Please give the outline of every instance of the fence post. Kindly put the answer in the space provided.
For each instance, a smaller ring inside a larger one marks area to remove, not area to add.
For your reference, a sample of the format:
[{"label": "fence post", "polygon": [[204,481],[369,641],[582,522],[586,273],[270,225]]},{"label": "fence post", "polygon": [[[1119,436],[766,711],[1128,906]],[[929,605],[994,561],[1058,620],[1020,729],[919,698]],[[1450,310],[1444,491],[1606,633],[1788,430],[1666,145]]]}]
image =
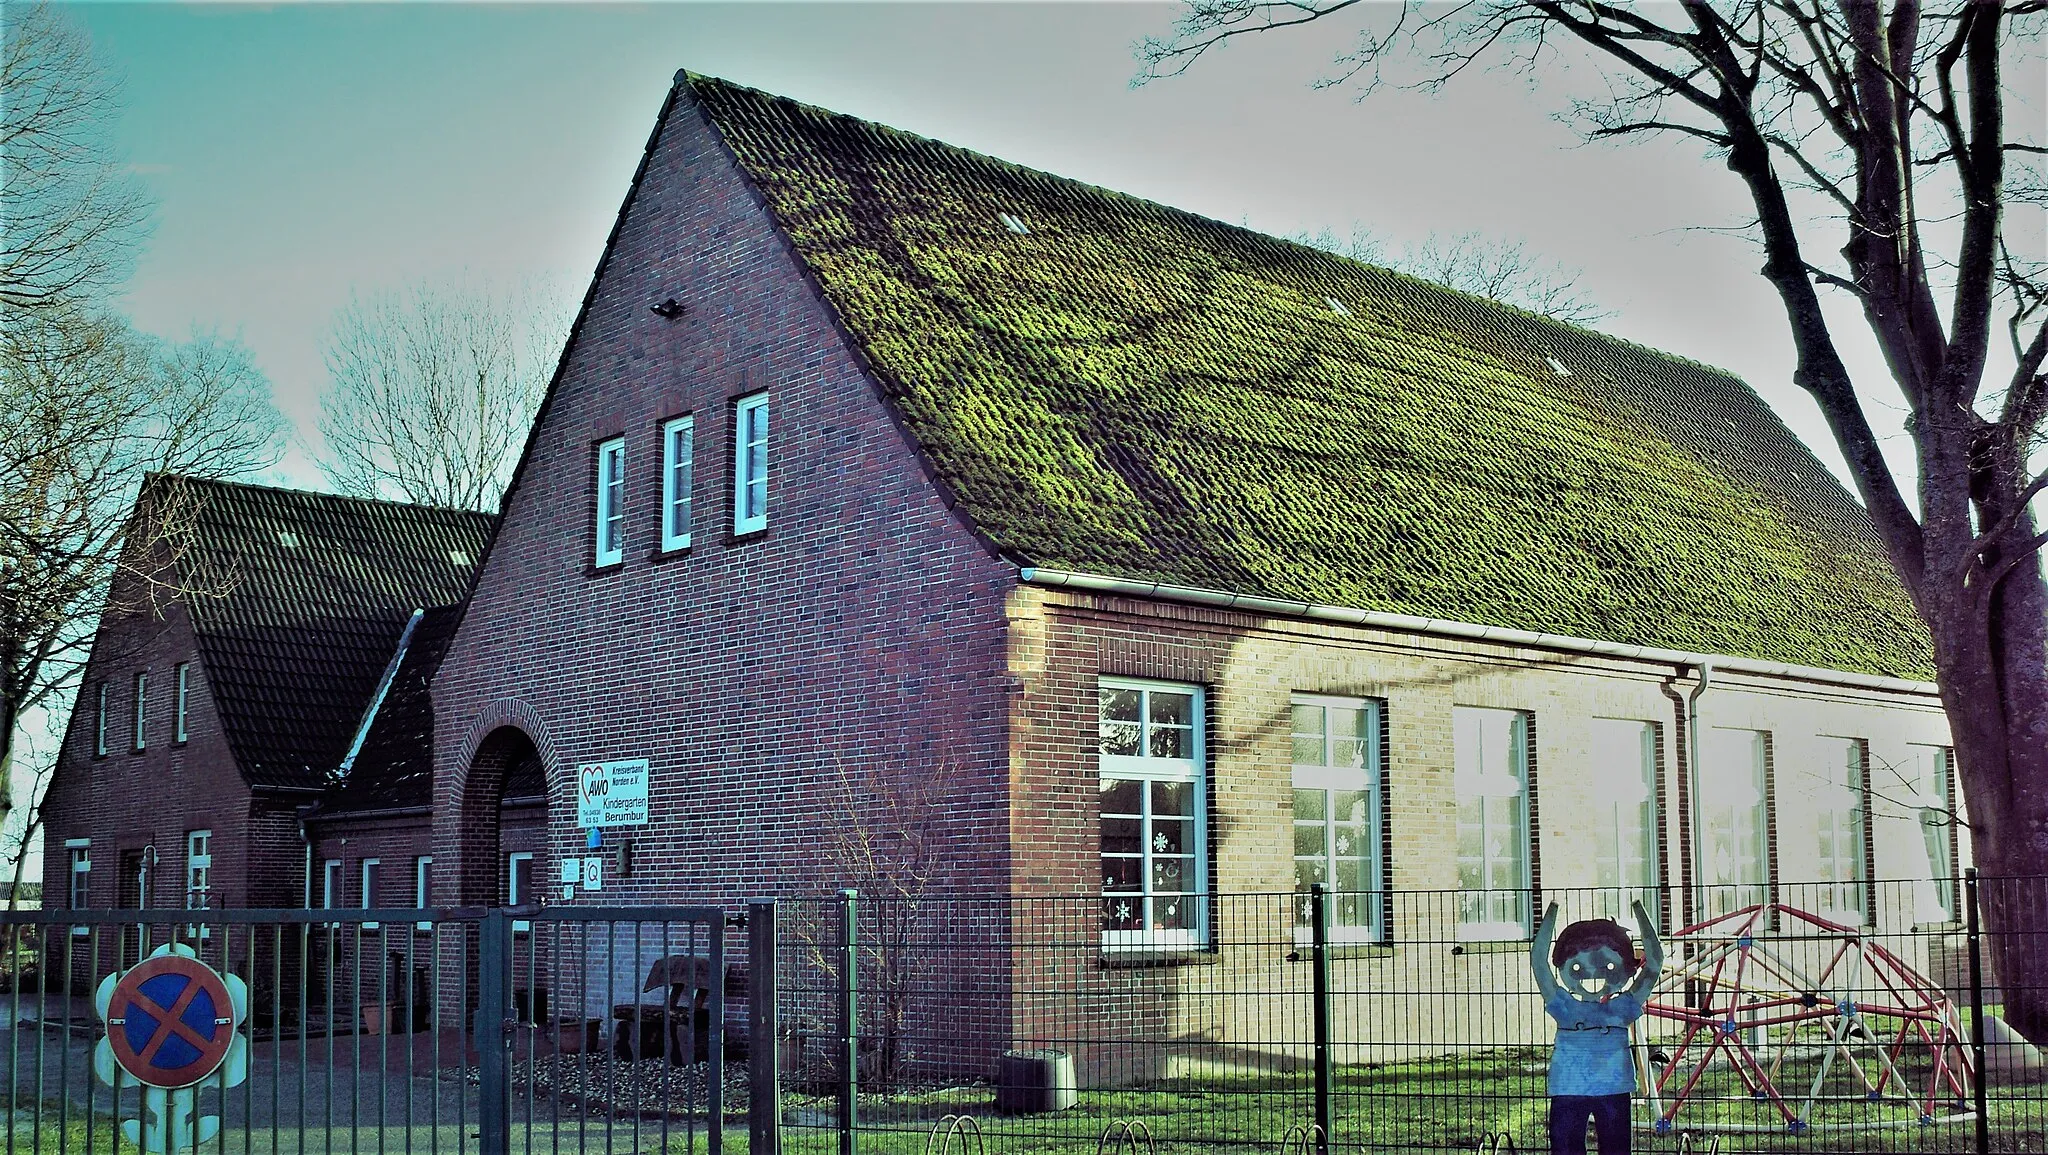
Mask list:
[{"label": "fence post", "polygon": [[1330,1041],[1330,984],[1329,935],[1330,895],[1325,884],[1317,883],[1311,887],[1311,942],[1314,1069],[1314,1109],[1317,1134],[1315,1149],[1318,1155],[1328,1155],[1331,1141],[1332,1109],[1331,1101],[1333,1068]]},{"label": "fence post", "polygon": [[750,901],[747,917],[749,937],[748,960],[749,990],[749,1155],[780,1155],[779,1036],[777,1006],[778,943],[777,904],[773,899]]},{"label": "fence post", "polygon": [[479,1149],[482,1155],[508,1155],[510,1148],[509,1026],[510,992],[511,924],[501,907],[487,909],[479,927],[479,1006],[475,1014],[473,1030],[479,1059]]},{"label": "fence post", "polygon": [[849,888],[841,892],[841,945],[839,997],[839,1028],[842,1047],[838,1113],[840,1155],[857,1155],[858,1026],[857,1013],[857,891]]},{"label": "fence post", "polygon": [[1986,1082],[1988,1076],[1986,1068],[1982,956],[1979,899],[1979,875],[1975,866],[1964,869],[1964,887],[1972,1017],[1971,1032],[1972,1061],[1974,1069],[1973,1087],[1975,1120],[1975,1150],[1978,1155],[1989,1155],[1988,1108]]}]

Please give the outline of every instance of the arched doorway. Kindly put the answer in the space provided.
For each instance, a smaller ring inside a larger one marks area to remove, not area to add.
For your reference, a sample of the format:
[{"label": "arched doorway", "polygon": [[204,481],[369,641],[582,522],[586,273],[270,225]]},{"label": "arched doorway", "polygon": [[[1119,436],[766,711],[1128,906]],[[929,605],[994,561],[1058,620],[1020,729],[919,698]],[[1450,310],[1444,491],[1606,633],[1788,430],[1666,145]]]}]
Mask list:
[{"label": "arched doorway", "polygon": [[[461,907],[520,906],[542,903],[553,860],[548,848],[548,762],[545,733],[523,719],[503,720],[502,716],[478,727],[485,731],[458,776],[452,775],[436,841],[436,891],[442,904]],[[532,922],[515,919],[512,985],[513,1011],[522,1022],[544,1022],[547,1012],[546,976],[552,951],[538,941]],[[463,984],[463,1007],[475,1005],[475,978],[466,953],[454,964],[472,972]],[[458,948],[464,952],[476,950],[472,942]],[[440,866],[444,854],[449,868]]]},{"label": "arched doorway", "polygon": [[453,897],[458,906],[484,906],[538,902],[546,855],[547,805],[547,769],[539,747],[524,729],[506,724],[490,731],[476,746],[453,803],[453,838],[458,843]]}]

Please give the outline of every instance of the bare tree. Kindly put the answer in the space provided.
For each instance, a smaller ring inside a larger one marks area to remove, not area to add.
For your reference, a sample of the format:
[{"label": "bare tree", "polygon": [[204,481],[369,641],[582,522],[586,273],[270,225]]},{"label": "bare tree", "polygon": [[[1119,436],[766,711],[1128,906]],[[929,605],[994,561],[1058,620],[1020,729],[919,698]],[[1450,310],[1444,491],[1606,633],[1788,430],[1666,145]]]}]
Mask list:
[{"label": "bare tree", "polygon": [[353,300],[337,314],[324,351],[331,378],[318,424],[326,446],[320,463],[331,481],[345,493],[458,508],[496,509],[564,341],[566,323],[536,290],[496,294],[478,289],[422,284]]},{"label": "bare tree", "polygon": [[[1889,557],[1932,635],[1936,679],[1950,722],[1978,865],[1993,877],[2037,878],[2048,853],[2048,597],[2040,556],[2047,536],[2030,504],[2048,485],[2039,460],[2048,413],[2048,271],[2008,243],[2007,205],[2047,205],[2039,108],[2027,117],[2023,85],[2006,83],[2016,63],[2038,68],[2043,46],[2044,0],[1743,0],[1643,8],[1590,0],[1474,0],[1453,5],[1357,9],[1368,23],[1327,82],[1377,83],[1393,66],[1420,64],[1422,87],[1442,86],[1490,55],[1536,70],[1568,43],[1599,64],[1609,85],[1604,98],[1572,101],[1567,111],[1592,138],[1676,136],[1696,141],[1741,183],[1756,214],[1748,229],[1763,251],[1762,275],[1782,306],[1794,341],[1797,383],[1818,402]],[[1230,37],[1307,24],[1353,7],[1357,0],[1192,0],[1169,35],[1141,46],[1146,76],[1175,74]],[[1824,289],[1856,301],[1905,408],[1917,473],[1917,503],[1886,462],[1863,396],[1879,383],[1853,379],[1822,303]],[[2048,1043],[2048,952],[2024,946],[2032,926],[2018,887],[1990,884],[1984,896],[2010,1023],[2031,1040]],[[2011,371],[1990,372],[1991,346],[2002,323],[2010,338]]]},{"label": "bare tree", "polygon": [[175,345],[137,334],[116,317],[82,314],[54,305],[17,314],[0,344],[0,743],[0,824],[13,807],[10,779],[19,723],[30,710],[56,705],[86,661],[100,614],[157,613],[171,597],[205,595],[233,575],[195,575],[178,566],[193,508],[175,476],[230,477],[253,472],[277,461],[284,423],[270,402],[267,384],[240,344],[204,333]]},{"label": "bare tree", "polygon": [[[862,995],[873,1002],[873,1010],[862,1012],[875,1046],[870,1077],[887,1087],[894,1084],[914,1056],[909,1045],[916,985],[938,936],[932,932],[934,889],[946,868],[951,845],[945,826],[951,813],[949,794],[958,769],[951,761],[873,765],[856,771],[835,763],[823,823],[827,864],[833,876],[860,892],[864,925],[860,945]],[[824,927],[804,924],[793,927],[814,967],[837,980],[839,964]]]},{"label": "bare tree", "polygon": [[47,3],[9,7],[4,14],[4,44],[0,44],[0,182],[0,312],[9,313],[50,305],[112,287],[125,271],[131,243],[148,215],[145,196],[112,150],[105,128],[117,107],[117,90],[95,61],[86,35]]},{"label": "bare tree", "polygon": [[1383,237],[1362,226],[1355,226],[1348,237],[1341,238],[1330,229],[1291,238],[1299,242],[1369,264],[1378,265],[1575,325],[1593,326],[1613,315],[1577,288],[1580,271],[1530,253],[1522,241],[1491,238],[1475,230],[1448,237],[1432,234],[1419,244],[1410,244],[1396,252]]},{"label": "bare tree", "polygon": [[19,909],[24,884],[28,879],[26,868],[31,849],[40,844],[44,825],[41,803],[54,774],[57,750],[62,734],[54,714],[42,712],[45,723],[39,735],[23,735],[28,740],[17,743],[14,767],[28,787],[22,793],[19,802],[0,823],[0,863],[8,864],[9,896],[6,910]]}]

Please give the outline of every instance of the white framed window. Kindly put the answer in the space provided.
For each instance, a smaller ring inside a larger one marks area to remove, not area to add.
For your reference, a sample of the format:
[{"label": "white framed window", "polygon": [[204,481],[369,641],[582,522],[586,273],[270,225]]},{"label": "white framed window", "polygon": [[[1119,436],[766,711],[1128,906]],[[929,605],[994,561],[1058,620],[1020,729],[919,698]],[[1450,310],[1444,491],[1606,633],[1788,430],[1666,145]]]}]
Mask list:
[{"label": "white framed window", "polygon": [[735,406],[733,453],[733,533],[740,534],[766,529],[767,521],[768,440],[769,436],[769,396],[764,392],[741,398]]},{"label": "white framed window", "polygon": [[[534,855],[530,852],[512,852],[507,857],[506,892],[506,905],[517,906],[532,900],[533,864]],[[516,933],[531,930],[530,920],[514,920],[513,929]]]},{"label": "white framed window", "polygon": [[186,910],[202,910],[211,908],[211,830],[197,830],[186,833]]},{"label": "white framed window", "polygon": [[1953,753],[1949,747],[1922,745],[1907,746],[1908,761],[1899,776],[1911,794],[1910,800],[1921,835],[1920,842],[1926,859],[1923,880],[1916,888],[1916,922],[1924,924],[1948,923],[1956,920],[1957,853],[1955,834],[1957,826]]},{"label": "white framed window", "polygon": [[1377,701],[1298,695],[1292,699],[1292,767],[1295,888],[1298,895],[1296,937],[1305,941],[1311,934],[1312,904],[1307,897],[1313,884],[1322,883],[1332,891],[1329,936],[1337,941],[1383,942],[1384,869],[1381,827],[1380,764],[1382,713]]},{"label": "white framed window", "polygon": [[1819,738],[1815,747],[1819,758],[1813,787],[1817,845],[1817,894],[1812,896],[1821,914],[1846,925],[1861,925],[1866,919],[1866,816],[1863,802],[1864,744],[1857,739]]},{"label": "white framed window", "polygon": [[1713,728],[1704,732],[1701,765],[1694,773],[1694,790],[1699,824],[1695,869],[1699,889],[1696,916],[1704,920],[1767,901],[1769,893],[1768,860],[1768,823],[1766,780],[1767,733],[1752,730]]},{"label": "white framed window", "polygon": [[1206,815],[1202,689],[1198,686],[1105,677],[1099,683],[1099,800],[1100,854],[1103,880],[1102,943],[1106,949],[1184,949],[1206,945],[1208,940]]},{"label": "white framed window", "polygon": [[136,672],[134,679],[133,734],[133,750],[140,752],[146,748],[146,734],[145,730],[148,675],[146,671]]},{"label": "white framed window", "polygon": [[[69,866],[67,904],[69,910],[84,910],[90,908],[91,843],[89,839],[71,839],[64,842]],[[82,936],[90,933],[90,927],[81,925],[72,927],[72,934]]]},{"label": "white framed window", "polygon": [[[434,860],[431,854],[414,858],[414,907],[423,910],[431,906],[431,868]],[[415,924],[418,930],[432,930],[432,921],[422,921]]]},{"label": "white framed window", "polygon": [[1467,940],[1511,940],[1530,936],[1530,850],[1528,778],[1532,717],[1524,711],[1454,706],[1454,788],[1458,802],[1459,938]]},{"label": "white framed window", "polygon": [[687,549],[691,544],[691,525],[694,437],[694,418],[687,415],[670,420],[662,426],[663,459],[662,476],[662,547],[663,552]]},{"label": "white framed window", "polygon": [[[365,910],[374,909],[377,904],[377,886],[378,872],[382,861],[378,858],[365,858],[360,861],[360,907]],[[380,924],[372,921],[366,921],[362,925],[365,930],[377,930]]]},{"label": "white framed window", "polygon": [[187,719],[188,715],[189,685],[189,662],[181,662],[175,666],[175,687],[174,742],[181,743],[188,741]]},{"label": "white framed window", "polygon": [[1655,724],[1642,721],[1594,718],[1589,727],[1591,785],[1597,824],[1594,849],[1596,881],[1602,892],[1600,914],[1631,926],[1630,905],[1639,900],[1654,918],[1660,909],[1658,890],[1662,868],[1656,799],[1660,732]]},{"label": "white framed window", "polygon": [[320,905],[322,909],[336,909],[342,901],[341,886],[343,862],[337,859],[331,859],[323,861],[322,885],[320,896]]},{"label": "white framed window", "polygon": [[110,693],[108,683],[102,680],[97,686],[97,700],[95,718],[95,742],[94,751],[96,756],[103,757],[108,753],[107,734]]},{"label": "white framed window", "polygon": [[595,537],[594,564],[598,566],[619,564],[623,559],[623,503],[625,446],[623,438],[614,438],[598,444],[596,456],[594,523]]}]

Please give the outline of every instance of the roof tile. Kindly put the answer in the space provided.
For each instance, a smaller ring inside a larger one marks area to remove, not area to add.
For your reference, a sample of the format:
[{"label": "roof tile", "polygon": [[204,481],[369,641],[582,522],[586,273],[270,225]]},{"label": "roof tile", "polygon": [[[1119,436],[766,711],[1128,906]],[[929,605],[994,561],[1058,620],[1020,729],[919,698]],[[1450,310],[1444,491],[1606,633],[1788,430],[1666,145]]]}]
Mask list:
[{"label": "roof tile", "polygon": [[[769,207],[965,516],[1010,556],[1040,566],[1863,672],[1925,677],[1930,643],[1861,508],[1745,383],[1722,371],[1317,250],[706,77],[686,84]],[[1005,225],[1003,212],[1030,223],[1022,234]]]}]

